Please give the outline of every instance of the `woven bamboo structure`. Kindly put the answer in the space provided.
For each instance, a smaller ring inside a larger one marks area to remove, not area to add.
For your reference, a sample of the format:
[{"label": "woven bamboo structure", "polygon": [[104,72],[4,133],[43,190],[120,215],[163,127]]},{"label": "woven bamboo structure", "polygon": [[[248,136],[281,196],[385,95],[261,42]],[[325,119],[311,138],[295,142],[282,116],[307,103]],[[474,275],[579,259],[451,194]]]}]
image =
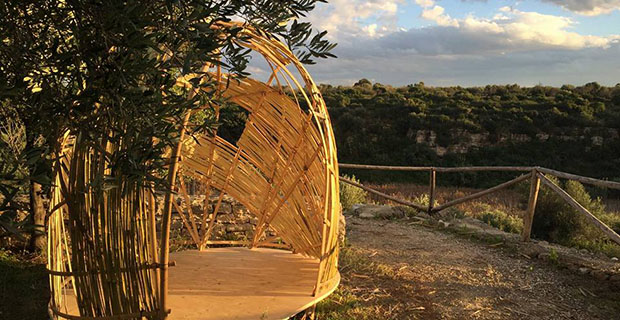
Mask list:
[{"label": "woven bamboo structure", "polygon": [[[170,228],[173,209],[177,212],[198,250],[218,250],[209,248],[213,244],[241,245],[250,248],[267,247],[288,248],[295,254],[317,264],[310,295],[321,298],[333,290],[339,281],[337,240],[340,212],[336,148],[327,110],[321,94],[306,70],[286,45],[270,36],[244,26],[237,43],[264,57],[272,72],[264,83],[250,78],[240,80],[230,79],[217,67],[209,69],[219,85],[216,94],[248,111],[248,118],[239,141],[227,141],[215,133],[199,135],[184,134],[192,126],[190,113],[185,115],[179,144],[171,150],[168,180],[174,189],[166,194],[161,217],[156,216],[156,200],[152,186],[133,182],[109,168],[105,153],[122,147],[123,139],[102,139],[100,148],[82,145],[80,137],[66,134],[55,167],[56,175],[51,204],[48,232],[49,271],[51,292],[50,313],[54,318],[79,319],[163,319],[175,308],[169,303],[170,261]],[[224,194],[240,202],[259,220],[251,240],[242,242],[217,242],[210,240]],[[212,211],[196,212],[192,210],[183,177],[191,177],[204,184],[207,198],[216,196],[218,200]],[[102,176],[111,176],[116,188],[102,188],[100,192],[93,192],[92,186],[102,182]],[[178,79],[181,85],[191,86],[188,77]],[[211,109],[219,118],[219,106]],[[267,228],[278,236],[266,236]],[[220,27],[243,26],[231,23]],[[156,224],[160,224],[161,231],[157,232]]]}]

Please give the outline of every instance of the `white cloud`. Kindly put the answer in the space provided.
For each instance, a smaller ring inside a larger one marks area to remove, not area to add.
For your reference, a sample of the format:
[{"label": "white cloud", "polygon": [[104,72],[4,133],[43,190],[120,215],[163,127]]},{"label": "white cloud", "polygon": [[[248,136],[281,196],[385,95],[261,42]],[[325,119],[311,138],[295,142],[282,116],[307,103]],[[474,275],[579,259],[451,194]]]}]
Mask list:
[{"label": "white cloud", "polygon": [[[310,13],[307,20],[313,23],[314,27],[321,30],[327,30],[329,38],[341,41],[349,37],[364,36],[369,36],[373,37],[383,35],[390,31],[397,31],[397,14],[399,5],[404,3],[405,0],[332,0],[325,4],[319,4],[315,10]],[[372,23],[366,23],[369,19],[375,21]]]},{"label": "white cloud", "polygon": [[434,0],[415,0],[416,4],[417,4],[425,8],[429,7],[433,7],[435,4]]},{"label": "white cloud", "polygon": [[[509,7],[502,8],[488,18],[471,15],[457,19],[448,14],[439,1],[429,0],[414,0],[422,9],[421,17],[433,22],[433,26],[406,30],[399,26],[397,16],[400,7],[406,0],[331,0],[328,5],[320,5],[309,18],[317,29],[327,29],[334,40],[339,43],[334,52],[339,58],[318,61],[316,65],[308,67],[316,81],[337,84],[351,84],[361,78],[373,78],[382,83],[401,85],[423,81],[432,85],[483,85],[491,83],[518,83],[524,85],[534,85],[540,82],[551,85],[578,84],[594,81],[609,85],[619,82],[617,76],[620,72],[620,36],[595,36],[580,34],[574,31],[575,22],[572,18],[517,10]],[[613,1],[583,0],[595,6],[575,6],[582,1],[538,0],[565,4],[566,8],[582,14],[608,7]]]},{"label": "white cloud", "polygon": [[376,54],[367,54],[356,52],[353,56],[342,54],[338,59],[326,60],[309,67],[310,72],[318,83],[346,84],[350,85],[362,78],[374,78],[378,82],[394,85],[404,85],[424,81],[427,85],[442,86],[460,85],[465,86],[478,86],[490,84],[506,84],[517,83],[521,85],[531,86],[540,83],[557,86],[565,84],[581,85],[593,81],[612,86],[620,82],[617,76],[620,71],[620,45],[614,44],[609,48],[589,48],[577,50],[550,50],[519,52],[509,52],[502,54],[482,55],[478,54],[458,55],[445,54],[423,55],[414,51],[398,50]]},{"label": "white cloud", "polygon": [[428,20],[435,21],[438,25],[443,26],[451,26],[458,27],[460,23],[456,20],[451,18],[449,15],[445,14],[445,10],[442,6],[434,5],[436,6],[425,8],[422,13],[421,17]]},{"label": "white cloud", "polygon": [[436,5],[434,0],[415,0],[416,4],[417,4],[423,8],[421,15],[424,19],[436,22],[439,26],[453,26],[458,27],[459,24],[457,20],[451,18],[449,15],[445,14],[445,9],[438,5]]},{"label": "white cloud", "polygon": [[373,37],[377,35],[377,29],[378,25],[376,24],[371,24],[362,28],[370,37]]},{"label": "white cloud", "polygon": [[580,14],[590,16],[595,16],[604,14],[608,14],[616,10],[620,10],[620,0],[544,0],[542,1],[555,4],[562,7],[567,10]]},{"label": "white cloud", "polygon": [[500,35],[504,37],[496,40],[505,44],[501,46],[513,46],[518,45],[525,49],[530,48],[559,47],[559,48],[578,49],[589,47],[605,47],[619,38],[615,36],[605,37],[598,36],[582,35],[570,30],[575,23],[571,18],[517,10],[509,7],[502,7],[496,15],[490,19],[480,18],[470,15],[463,19],[454,19],[447,15],[442,7],[435,5],[433,1],[427,0],[415,0],[419,5],[423,7],[422,18],[436,22],[440,26],[448,26],[456,28],[460,32],[476,32],[480,36],[488,35],[493,36]]}]

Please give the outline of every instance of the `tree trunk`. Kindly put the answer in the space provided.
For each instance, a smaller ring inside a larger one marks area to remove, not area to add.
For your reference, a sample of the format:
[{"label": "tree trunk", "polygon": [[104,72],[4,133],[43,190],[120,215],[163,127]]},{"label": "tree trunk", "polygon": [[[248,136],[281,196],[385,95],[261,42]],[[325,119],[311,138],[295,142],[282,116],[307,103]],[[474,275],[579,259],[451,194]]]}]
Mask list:
[{"label": "tree trunk", "polygon": [[31,251],[38,251],[46,249],[45,224],[45,212],[43,204],[42,189],[40,184],[33,181],[30,184],[30,205],[32,230],[29,247]]}]

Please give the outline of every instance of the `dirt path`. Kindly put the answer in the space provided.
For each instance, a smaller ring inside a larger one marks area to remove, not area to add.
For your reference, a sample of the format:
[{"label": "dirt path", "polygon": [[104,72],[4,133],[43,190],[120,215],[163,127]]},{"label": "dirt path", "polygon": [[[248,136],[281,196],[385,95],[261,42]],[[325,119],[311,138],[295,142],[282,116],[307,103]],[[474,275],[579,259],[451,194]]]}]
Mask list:
[{"label": "dirt path", "polygon": [[347,237],[352,249],[369,260],[392,270],[384,276],[369,276],[342,269],[344,287],[366,304],[380,309],[381,317],[389,319],[620,319],[620,288],[606,282],[602,282],[563,270],[549,263],[529,259],[509,250],[468,239],[463,236],[452,234],[404,221],[365,220],[357,218],[347,218]]}]

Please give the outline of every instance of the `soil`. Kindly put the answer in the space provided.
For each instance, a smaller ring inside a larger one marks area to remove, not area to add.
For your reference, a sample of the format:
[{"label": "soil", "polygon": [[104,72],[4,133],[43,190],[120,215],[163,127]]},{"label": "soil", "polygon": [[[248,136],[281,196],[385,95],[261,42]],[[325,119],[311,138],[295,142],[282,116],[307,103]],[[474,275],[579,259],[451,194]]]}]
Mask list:
[{"label": "soil", "polygon": [[537,259],[531,259],[508,248],[471,239],[464,236],[425,226],[406,220],[393,221],[371,220],[347,217],[347,240],[351,247],[374,263],[386,265],[395,272],[395,276],[375,277],[342,270],[343,285],[356,294],[366,304],[380,308],[385,319],[620,319],[620,288],[616,282],[598,280],[586,275],[581,275]]}]

